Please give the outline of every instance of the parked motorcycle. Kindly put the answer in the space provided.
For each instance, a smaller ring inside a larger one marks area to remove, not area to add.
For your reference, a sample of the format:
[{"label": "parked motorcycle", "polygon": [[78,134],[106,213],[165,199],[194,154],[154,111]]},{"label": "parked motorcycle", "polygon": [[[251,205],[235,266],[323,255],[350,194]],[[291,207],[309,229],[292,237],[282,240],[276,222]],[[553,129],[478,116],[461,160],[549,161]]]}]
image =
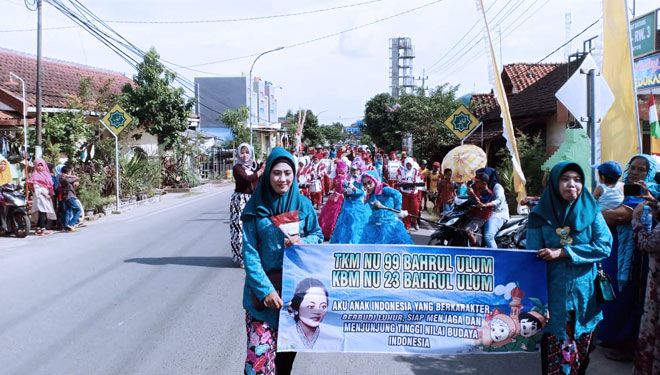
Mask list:
[{"label": "parked motorcycle", "polygon": [[0,186],[0,208],[2,206],[0,230],[0,234],[7,234],[14,233],[17,237],[22,238],[26,237],[30,231],[31,224],[27,209],[28,203],[24,195],[20,190],[20,188],[12,184]]},{"label": "parked motorcycle", "polygon": [[[445,246],[469,246],[464,228],[470,220],[469,211],[476,203],[470,199],[461,199],[464,197],[459,197],[458,202],[453,209],[443,214],[437,223],[438,228],[432,233],[428,245]],[[512,248],[525,249],[528,215],[514,215],[500,228],[495,237],[498,248]]]}]

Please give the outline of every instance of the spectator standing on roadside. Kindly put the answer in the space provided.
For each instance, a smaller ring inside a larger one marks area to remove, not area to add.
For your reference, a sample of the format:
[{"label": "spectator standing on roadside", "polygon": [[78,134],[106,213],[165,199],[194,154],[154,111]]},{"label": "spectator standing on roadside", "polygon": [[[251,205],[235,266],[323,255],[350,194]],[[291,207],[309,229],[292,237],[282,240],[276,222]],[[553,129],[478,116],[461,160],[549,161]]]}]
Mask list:
[{"label": "spectator standing on roadside", "polygon": [[67,165],[61,168],[62,173],[59,181],[62,191],[63,201],[65,209],[64,216],[64,229],[71,232],[76,232],[79,230],[76,226],[79,220],[81,213],[81,209],[77,202],[77,196],[75,190],[79,184],[78,177],[70,173],[70,169]]},{"label": "spectator standing on roadside", "polygon": [[38,213],[37,227],[35,231],[35,235],[47,235],[53,233],[46,228],[46,220],[56,220],[57,217],[53,206],[51,198],[54,192],[52,177],[47,164],[43,159],[36,159],[34,163],[34,169],[28,181],[34,192],[32,211]]}]

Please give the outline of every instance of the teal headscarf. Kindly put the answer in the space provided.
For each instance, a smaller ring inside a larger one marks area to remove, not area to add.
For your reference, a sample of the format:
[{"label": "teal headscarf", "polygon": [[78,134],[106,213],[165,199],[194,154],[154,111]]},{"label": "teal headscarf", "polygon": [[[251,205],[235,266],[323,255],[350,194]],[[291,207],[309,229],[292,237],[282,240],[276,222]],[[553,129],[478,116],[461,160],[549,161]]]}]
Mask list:
[{"label": "teal headscarf", "polygon": [[[581,167],[577,163],[565,161],[557,164],[551,170],[548,183],[540,199],[538,205],[531,211],[529,218],[529,227],[536,228],[548,223],[555,228],[569,226],[572,232],[580,232],[593,223],[600,211],[598,203],[584,185],[584,173]],[[561,175],[568,170],[577,171],[582,178],[583,184],[583,188],[579,196],[573,202],[569,202],[563,199],[559,192],[559,183]]]},{"label": "teal headscarf", "polygon": [[[302,214],[301,210],[303,201],[299,191],[297,180],[295,176],[296,169],[293,156],[282,147],[277,147],[272,150],[267,159],[264,173],[251,197],[246,204],[240,219],[245,220],[251,217],[269,217],[278,215],[288,211],[299,210],[299,215]],[[275,164],[283,160],[292,166],[294,174],[292,185],[288,192],[282,195],[275,192],[271,186],[269,177],[272,169]]]}]

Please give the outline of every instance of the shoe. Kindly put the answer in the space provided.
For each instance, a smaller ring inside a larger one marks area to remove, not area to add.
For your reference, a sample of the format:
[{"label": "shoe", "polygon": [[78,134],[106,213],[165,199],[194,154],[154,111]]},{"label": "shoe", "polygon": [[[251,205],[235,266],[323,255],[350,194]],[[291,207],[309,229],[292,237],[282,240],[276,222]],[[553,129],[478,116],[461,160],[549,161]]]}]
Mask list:
[{"label": "shoe", "polygon": [[419,225],[417,222],[414,226],[414,227],[416,231],[419,230]]}]

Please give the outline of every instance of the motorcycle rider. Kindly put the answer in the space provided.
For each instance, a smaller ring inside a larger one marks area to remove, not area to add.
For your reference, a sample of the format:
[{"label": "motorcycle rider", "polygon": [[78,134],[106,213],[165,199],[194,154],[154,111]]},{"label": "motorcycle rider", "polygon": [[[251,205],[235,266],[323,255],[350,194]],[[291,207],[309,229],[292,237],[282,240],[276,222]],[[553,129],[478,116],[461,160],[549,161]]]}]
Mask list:
[{"label": "motorcycle rider", "polygon": [[493,168],[487,168],[477,169],[476,174],[485,173],[488,177],[488,189],[492,191],[493,195],[491,201],[487,203],[479,203],[485,208],[492,208],[490,216],[484,225],[483,231],[486,247],[491,248],[497,248],[497,244],[495,240],[496,235],[500,229],[510,218],[509,211],[504,189],[500,183],[499,183],[497,171]]},{"label": "motorcycle rider", "polygon": [[490,203],[493,197],[493,192],[488,188],[489,182],[489,177],[485,172],[479,172],[472,180],[472,184],[467,190],[467,194],[472,200],[476,202],[475,206],[470,210],[469,215],[470,219],[464,228],[469,246],[480,246],[482,235],[479,231],[490,217],[492,209],[492,207],[486,204]]}]

